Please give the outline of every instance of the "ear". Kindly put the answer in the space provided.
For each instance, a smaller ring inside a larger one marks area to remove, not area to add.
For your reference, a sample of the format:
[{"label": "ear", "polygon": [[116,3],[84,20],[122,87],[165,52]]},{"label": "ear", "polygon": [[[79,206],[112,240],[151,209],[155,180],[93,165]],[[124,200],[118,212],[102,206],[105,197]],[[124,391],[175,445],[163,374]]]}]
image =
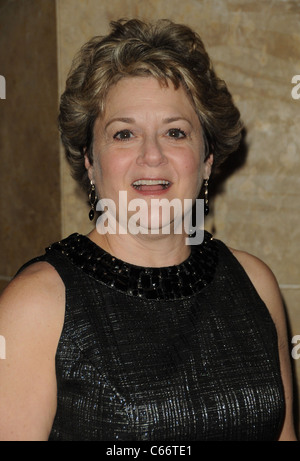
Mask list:
[{"label": "ear", "polygon": [[84,161],[85,167],[87,170],[89,179],[92,180],[94,180],[93,170],[93,166],[90,162],[88,158],[88,156],[86,152],[84,156]]},{"label": "ear", "polygon": [[204,172],[204,179],[209,179],[209,178],[211,174],[213,162],[214,158],[213,159],[213,154],[210,154],[205,161]]}]

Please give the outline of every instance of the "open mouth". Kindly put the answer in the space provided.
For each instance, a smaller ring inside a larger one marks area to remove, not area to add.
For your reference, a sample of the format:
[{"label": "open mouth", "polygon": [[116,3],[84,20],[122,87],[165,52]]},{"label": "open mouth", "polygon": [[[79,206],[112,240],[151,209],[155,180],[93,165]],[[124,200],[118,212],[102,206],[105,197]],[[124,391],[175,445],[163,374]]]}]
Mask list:
[{"label": "open mouth", "polygon": [[160,191],[168,189],[171,185],[171,184],[172,183],[167,180],[163,179],[140,179],[138,180],[133,182],[132,185],[136,190],[147,192],[147,191],[151,191],[155,192],[156,191]]}]

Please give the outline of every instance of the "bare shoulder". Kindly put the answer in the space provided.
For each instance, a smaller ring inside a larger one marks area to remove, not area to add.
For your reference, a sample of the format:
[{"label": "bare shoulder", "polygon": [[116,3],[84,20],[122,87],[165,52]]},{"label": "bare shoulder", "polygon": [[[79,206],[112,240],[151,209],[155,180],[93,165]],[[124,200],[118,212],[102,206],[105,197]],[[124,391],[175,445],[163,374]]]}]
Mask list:
[{"label": "bare shoulder", "polygon": [[249,253],[242,251],[230,248],[231,251],[244,269],[255,288],[257,292],[268,308],[274,320],[283,315],[283,308],[282,299],[278,283],[276,278],[269,266],[257,257]]},{"label": "bare shoulder", "polygon": [[[16,310],[20,315],[22,311],[27,315],[39,313],[41,315],[50,316],[58,314],[64,304],[64,285],[60,277],[54,268],[49,264],[45,262],[38,262],[29,266],[17,275],[3,292],[0,299],[0,314],[9,310],[9,314],[13,315]],[[53,308],[49,309],[50,305]]]},{"label": "bare shoulder", "polygon": [[274,288],[273,285],[278,286],[277,281],[272,271],[269,266],[257,257],[247,252],[230,248],[230,250],[242,266],[253,283],[262,289],[271,287]]},{"label": "bare shoulder", "polygon": [[1,330],[16,336],[25,340],[25,332],[29,333],[31,338],[43,339],[45,345],[50,344],[55,341],[60,334],[64,319],[65,293],[64,285],[60,277],[54,268],[49,264],[45,262],[37,262],[28,267],[15,277],[4,291],[0,298],[0,320]]}]

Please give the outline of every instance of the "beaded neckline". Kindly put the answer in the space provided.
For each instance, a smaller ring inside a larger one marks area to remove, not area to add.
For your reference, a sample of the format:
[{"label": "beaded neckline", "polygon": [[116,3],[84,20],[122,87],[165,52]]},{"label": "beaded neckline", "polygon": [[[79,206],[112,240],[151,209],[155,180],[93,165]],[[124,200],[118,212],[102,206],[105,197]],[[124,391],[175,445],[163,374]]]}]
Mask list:
[{"label": "beaded neckline", "polygon": [[124,293],[141,298],[156,300],[171,300],[189,297],[199,292],[212,281],[218,261],[218,254],[216,242],[209,233],[205,232],[202,244],[191,246],[191,254],[184,262],[178,265],[167,267],[144,267],[132,265],[114,257],[105,251],[86,236],[76,233],[59,242],[53,244],[45,251],[49,252],[55,251],[68,258],[74,265],[102,283]]}]

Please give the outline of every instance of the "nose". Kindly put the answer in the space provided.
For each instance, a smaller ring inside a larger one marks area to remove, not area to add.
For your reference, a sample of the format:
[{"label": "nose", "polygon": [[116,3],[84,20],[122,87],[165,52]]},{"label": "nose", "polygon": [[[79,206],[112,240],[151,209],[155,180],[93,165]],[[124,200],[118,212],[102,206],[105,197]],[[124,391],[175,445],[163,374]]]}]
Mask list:
[{"label": "nose", "polygon": [[149,166],[154,167],[167,163],[167,159],[164,154],[163,149],[156,137],[147,137],[144,141],[137,158],[137,164],[142,166],[145,165]]}]

